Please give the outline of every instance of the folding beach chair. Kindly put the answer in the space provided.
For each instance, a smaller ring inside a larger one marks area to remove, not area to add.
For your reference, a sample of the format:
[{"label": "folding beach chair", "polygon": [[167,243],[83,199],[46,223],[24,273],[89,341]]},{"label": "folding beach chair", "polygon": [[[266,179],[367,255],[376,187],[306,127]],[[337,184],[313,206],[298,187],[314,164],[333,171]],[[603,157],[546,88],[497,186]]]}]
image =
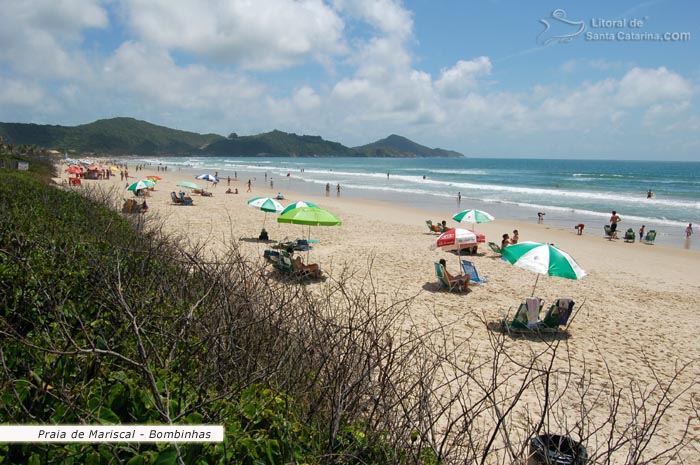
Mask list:
[{"label": "folding beach chair", "polygon": [[644,237],[643,242],[646,244],[653,244],[655,240],[656,236],[656,231],[654,230],[649,230]]},{"label": "folding beach chair", "polygon": [[559,298],[551,305],[540,325],[538,325],[538,329],[543,330],[558,330],[560,326],[566,326],[568,320],[572,313],[575,303],[571,298]]},{"label": "folding beach chair", "polygon": [[492,242],[488,242],[488,245],[491,250],[496,253],[500,255],[502,254],[502,249],[496,243]]},{"label": "folding beach chair", "polygon": [[503,322],[505,328],[509,333],[512,331],[530,331],[537,330],[540,323],[539,314],[543,305],[543,300],[536,297],[530,297],[520,304],[513,318],[509,323],[506,318]]},{"label": "folding beach chair", "polygon": [[440,228],[438,228],[438,226],[433,224],[431,220],[426,220],[426,224],[431,232],[436,233],[440,233]]},{"label": "folding beach chair", "polygon": [[624,240],[624,242],[627,242],[634,243],[636,239],[636,235],[633,229],[629,227],[625,233]]},{"label": "folding beach chair", "polygon": [[462,265],[463,273],[470,276],[470,282],[477,283],[484,283],[488,280],[480,278],[477,270],[472,262],[465,260],[461,260]]},{"label": "folding beach chair", "polygon": [[445,275],[444,270],[442,266],[439,262],[435,262],[435,272],[441,287],[443,287],[450,291],[455,291],[462,292],[463,289],[466,290],[466,287],[462,281],[457,280],[450,282]]}]

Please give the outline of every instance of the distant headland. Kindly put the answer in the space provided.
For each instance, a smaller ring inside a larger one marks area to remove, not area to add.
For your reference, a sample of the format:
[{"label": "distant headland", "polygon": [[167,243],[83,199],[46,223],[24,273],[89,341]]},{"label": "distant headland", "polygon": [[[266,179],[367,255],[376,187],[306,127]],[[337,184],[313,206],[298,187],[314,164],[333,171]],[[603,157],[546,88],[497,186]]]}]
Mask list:
[{"label": "distant headland", "polygon": [[44,125],[21,123],[0,123],[0,135],[6,144],[23,145],[35,145],[60,151],[83,152],[111,155],[129,155],[152,156],[158,155],[181,156],[224,156],[245,157],[270,156],[293,157],[368,157],[423,158],[435,157],[460,158],[465,156],[455,151],[423,146],[399,135],[392,135],[372,143],[356,147],[350,147],[312,135],[299,135],[276,130],[256,135],[242,136],[232,133],[226,137],[215,134],[201,134],[173,129],[128,117],[116,117],[76,126]]}]

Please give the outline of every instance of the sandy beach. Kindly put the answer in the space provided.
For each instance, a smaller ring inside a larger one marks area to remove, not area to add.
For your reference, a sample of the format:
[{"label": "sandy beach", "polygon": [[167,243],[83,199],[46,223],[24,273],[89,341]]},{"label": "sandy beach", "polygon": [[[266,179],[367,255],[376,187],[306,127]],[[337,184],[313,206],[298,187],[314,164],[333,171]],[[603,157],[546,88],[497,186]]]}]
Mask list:
[{"label": "sandy beach", "polygon": [[[651,379],[651,368],[662,378],[671,379],[680,365],[700,359],[697,308],[700,297],[700,252],[606,239],[589,234],[579,235],[540,224],[519,222],[499,218],[495,221],[478,225],[476,229],[498,244],[502,235],[519,229],[520,241],[550,242],[571,254],[588,274],[580,281],[544,276],[539,277],[535,295],[544,299],[545,309],[559,297],[571,297],[579,310],[570,326],[566,343],[569,356],[560,363],[576,371],[590,371],[593,386],[604,389],[612,384],[622,390],[641,380]],[[310,236],[317,241],[308,255],[308,261],[318,263],[331,279],[349,268],[365,275],[370,267],[380,295],[390,298],[413,298],[411,320],[416,329],[427,330],[439,324],[450,324],[456,339],[469,339],[469,347],[477,354],[489,355],[489,332],[494,330],[484,322],[496,322],[509,314],[532,292],[537,275],[507,263],[482,243],[476,256],[469,257],[487,283],[472,284],[467,295],[440,291],[433,264],[444,257],[452,274],[458,271],[458,257],[453,253],[429,248],[438,235],[429,232],[424,221],[446,219],[451,227],[457,223],[439,213],[366,200],[347,199],[331,190],[331,196],[313,196],[285,191],[284,206],[296,200],[309,200],[341,217],[341,227],[311,227]],[[207,188],[214,196],[193,195],[194,207],[174,205],[169,196],[180,180],[194,181],[189,173],[156,171],[154,166],[135,173],[130,165],[130,176],[133,181],[155,173],[163,178],[147,198],[150,215],[158,215],[170,230],[197,241],[205,241],[215,256],[229,240],[238,240],[247,258],[263,265],[263,251],[271,245],[256,241],[264,222],[272,240],[291,240],[309,235],[307,227],[277,223],[275,216],[246,206],[249,199],[259,196],[274,196],[277,192],[256,185],[249,193],[244,180],[231,181],[231,189],[238,189],[239,194],[226,194],[226,178],[216,188]],[[700,400],[696,385],[676,402],[663,421],[652,447],[658,451],[680,434],[691,417],[691,434],[699,435],[698,419],[691,403]],[[508,338],[506,350],[522,354],[544,347],[544,342],[520,337]],[[680,387],[697,382],[700,367],[692,364],[681,373],[677,382]],[[108,181],[82,181],[86,184],[114,185],[124,189],[126,183],[117,176]],[[131,192],[123,190],[123,198],[134,198]],[[604,410],[592,414],[604,417]]]}]

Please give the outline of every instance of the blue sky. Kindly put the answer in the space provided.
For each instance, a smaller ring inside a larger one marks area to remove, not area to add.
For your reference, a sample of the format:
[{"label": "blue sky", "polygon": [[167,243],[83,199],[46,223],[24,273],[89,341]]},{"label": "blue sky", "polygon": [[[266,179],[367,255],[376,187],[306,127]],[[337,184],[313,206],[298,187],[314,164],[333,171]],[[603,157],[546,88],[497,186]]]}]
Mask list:
[{"label": "blue sky", "polygon": [[397,133],[425,145],[456,150],[473,157],[505,157],[700,160],[700,49],[700,4],[694,1],[582,1],[296,0],[3,0],[0,18],[0,121],[76,125],[116,116],[129,116],[170,127],[199,132],[254,134],[274,129],[320,136],[353,147]]}]

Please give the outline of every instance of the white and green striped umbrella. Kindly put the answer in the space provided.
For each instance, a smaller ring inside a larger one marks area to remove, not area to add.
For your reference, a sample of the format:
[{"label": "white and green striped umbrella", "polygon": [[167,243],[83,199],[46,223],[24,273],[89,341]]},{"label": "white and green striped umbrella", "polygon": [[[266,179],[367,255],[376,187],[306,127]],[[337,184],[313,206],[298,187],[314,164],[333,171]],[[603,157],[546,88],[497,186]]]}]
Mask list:
[{"label": "white and green striped umbrella", "polygon": [[145,179],[144,180],[140,180],[134,183],[133,183],[127,187],[127,190],[134,191],[145,189],[155,186],[155,182]]},{"label": "white and green striped umbrella", "polygon": [[265,212],[281,212],[285,207],[275,200],[271,198],[267,197],[258,197],[252,199],[248,201],[248,205],[253,208],[261,210]]},{"label": "white and green striped umbrella", "polygon": [[289,211],[294,209],[297,208],[306,207],[321,208],[315,204],[311,202],[303,201],[297,201],[287,206],[279,215],[283,215]]},{"label": "white and green striped umbrella", "polygon": [[540,274],[555,276],[576,280],[583,278],[587,274],[570,255],[551,244],[535,242],[523,242],[516,244],[507,246],[501,251],[504,258],[514,265],[536,273],[538,274],[533,291],[533,295]]},{"label": "white and green striped umbrella", "polygon": [[471,223],[476,224],[494,221],[495,219],[493,216],[486,212],[472,209],[468,209],[458,213],[451,217],[456,221],[460,223]]}]

